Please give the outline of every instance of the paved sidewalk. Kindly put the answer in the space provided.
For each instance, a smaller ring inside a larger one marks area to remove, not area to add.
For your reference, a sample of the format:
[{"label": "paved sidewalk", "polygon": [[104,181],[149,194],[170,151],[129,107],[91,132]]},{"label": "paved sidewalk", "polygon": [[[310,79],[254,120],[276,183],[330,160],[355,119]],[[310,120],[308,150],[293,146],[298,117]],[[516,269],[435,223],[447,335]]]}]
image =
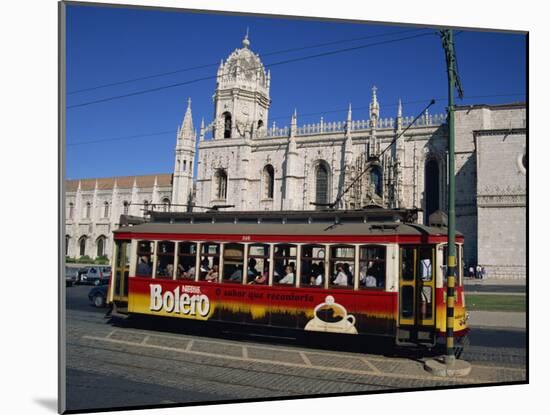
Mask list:
[{"label": "paved sidewalk", "polygon": [[469,315],[469,319],[468,322],[471,327],[486,327],[501,328],[526,329],[526,313],[522,312],[513,312],[491,311],[481,311],[468,311]]},{"label": "paved sidewalk", "polygon": [[526,279],[494,279],[490,278],[480,279],[466,277],[463,279],[464,285],[480,285],[484,286],[486,285],[507,286],[526,286]]}]

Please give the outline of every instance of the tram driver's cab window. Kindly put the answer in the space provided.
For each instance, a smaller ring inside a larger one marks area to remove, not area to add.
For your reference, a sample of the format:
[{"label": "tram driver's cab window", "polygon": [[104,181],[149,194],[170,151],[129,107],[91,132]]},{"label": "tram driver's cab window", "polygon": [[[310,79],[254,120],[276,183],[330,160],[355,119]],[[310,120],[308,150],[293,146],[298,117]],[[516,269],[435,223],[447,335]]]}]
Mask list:
[{"label": "tram driver's cab window", "polygon": [[294,285],[296,281],[296,271],[297,249],[297,245],[287,244],[275,244],[274,259],[274,264],[273,281],[274,285],[278,284],[283,285]]},{"label": "tram driver's cab window", "polygon": [[157,258],[156,273],[155,277],[158,278],[172,279],[174,275],[174,261],[175,243],[171,241],[159,241],[157,245]]},{"label": "tram driver's cab window", "polygon": [[386,246],[360,246],[359,265],[359,288],[364,289],[385,289],[386,269]]},{"label": "tram driver's cab window", "polygon": [[176,277],[179,279],[194,280],[196,273],[196,266],[197,244],[192,242],[180,242],[178,248],[178,263],[176,271]]},{"label": "tram driver's cab window", "polygon": [[201,245],[200,265],[199,274],[200,280],[211,282],[216,282],[219,280],[219,276],[220,270],[219,271],[220,257],[220,244],[211,242],[206,242]]},{"label": "tram driver's cab window", "polygon": [[270,269],[269,258],[270,254],[269,250],[270,246],[266,244],[254,244],[249,246],[248,258],[248,268],[249,272],[248,279],[248,284],[267,284],[269,279],[269,267]]},{"label": "tram driver's cab window", "polygon": [[224,244],[223,261],[223,272],[222,274],[224,282],[237,283],[242,283],[243,279],[244,259],[244,245],[235,243]]},{"label": "tram driver's cab window", "polygon": [[355,256],[355,246],[338,245],[340,246],[332,246],[330,249],[330,268],[329,266],[330,273],[329,286],[332,288],[353,288],[354,284],[353,280],[355,272],[354,268]]},{"label": "tram driver's cab window", "polygon": [[136,276],[141,277],[152,277],[153,255],[154,242],[150,241],[139,241],[137,249],[137,257]]},{"label": "tram driver's cab window", "polygon": [[322,245],[303,245],[301,251],[301,286],[320,287],[318,288],[324,287],[325,275],[325,256],[326,258],[325,247]]}]

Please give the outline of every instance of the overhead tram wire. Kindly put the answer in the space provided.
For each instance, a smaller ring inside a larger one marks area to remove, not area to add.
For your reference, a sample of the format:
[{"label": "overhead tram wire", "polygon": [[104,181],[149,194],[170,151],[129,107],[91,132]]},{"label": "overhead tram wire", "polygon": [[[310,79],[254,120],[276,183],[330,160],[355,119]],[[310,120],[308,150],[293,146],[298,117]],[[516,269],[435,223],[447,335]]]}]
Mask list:
[{"label": "overhead tram wire", "polygon": [[[70,95],[106,88],[140,81],[150,79],[162,77],[184,72],[211,67],[215,67],[219,65],[219,61],[215,63],[206,64],[189,67],[140,77],[98,85],[92,87],[84,88],[68,92],[67,94]],[[427,29],[411,29],[390,33],[382,33],[373,35],[351,38],[305,46],[280,50],[261,54],[262,58],[263,57],[316,48],[338,44],[387,36],[399,35],[412,32],[416,32]]]},{"label": "overhead tram wire", "polygon": [[[67,143],[67,146],[74,146],[91,144],[137,138],[168,134],[174,134],[174,131],[160,131],[150,133],[108,138],[98,139],[86,141],[70,143]],[[510,93],[508,94],[496,94],[488,95],[464,96],[464,99],[481,98],[516,96],[524,96],[524,93]],[[340,110],[329,110],[321,112],[309,113],[301,114],[301,117],[326,114],[329,113],[344,112],[348,110],[347,108]],[[403,101],[401,105],[424,103],[428,100],[423,98],[423,100]],[[387,107],[393,107],[399,104],[380,104],[380,108]],[[269,118],[271,119],[289,118],[288,116],[281,117]],[[434,98],[436,102],[447,98],[444,98]],[[368,105],[363,107],[355,107],[355,109],[368,108]]]},{"label": "overhead tram wire", "polygon": [[167,134],[174,134],[173,130],[168,131],[164,131],[149,133],[132,135],[126,136],[109,138],[78,142],[70,143],[65,144],[68,146],[76,146],[80,145],[93,144],[103,142],[115,141],[129,139],[155,136]]},{"label": "overhead tram wire", "polygon": [[[346,48],[334,50],[306,56],[288,59],[264,65],[264,67],[272,67],[321,57],[334,55],[386,44],[394,43],[417,38],[436,35],[436,32],[428,32],[410,36],[372,43]],[[157,87],[109,97],[68,106],[67,109],[72,109],[111,101],[131,97],[159,91],[217,78],[217,75],[212,75],[191,80]],[[263,68],[260,66],[246,69],[243,71],[255,71]]]},{"label": "overhead tram wire", "polygon": [[[463,99],[487,98],[500,97],[525,96],[525,93],[509,93],[507,94],[497,94],[469,96],[464,96]],[[349,108],[342,108],[340,109],[335,109],[323,111],[308,113],[301,113],[300,117],[304,118],[305,117],[334,113],[347,112]],[[403,101],[402,105],[410,104],[414,104],[425,103],[428,99],[420,99],[422,100],[407,101]],[[380,103],[380,108],[396,107],[399,105],[396,103],[386,103],[384,104]],[[284,116],[277,116],[268,118],[271,120],[286,119],[290,116],[286,115]],[[353,106],[354,110],[368,109],[370,107],[367,105],[363,106]],[[439,97],[434,99],[436,102],[447,99],[447,97]]]}]

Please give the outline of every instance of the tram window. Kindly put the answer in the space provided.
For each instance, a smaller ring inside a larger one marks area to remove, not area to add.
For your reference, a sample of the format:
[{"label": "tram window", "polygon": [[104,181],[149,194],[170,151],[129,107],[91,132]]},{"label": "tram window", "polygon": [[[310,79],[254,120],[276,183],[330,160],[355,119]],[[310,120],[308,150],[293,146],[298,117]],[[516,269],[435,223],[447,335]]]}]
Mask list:
[{"label": "tram window", "polygon": [[178,279],[185,279],[194,280],[196,272],[195,268],[196,266],[197,244],[190,242],[180,242],[178,248],[178,266],[176,271],[176,275]]},{"label": "tram window", "polygon": [[127,284],[129,272],[130,258],[129,256],[130,252],[130,245],[129,241],[122,241],[118,240],[120,241],[116,241],[116,247],[115,270],[114,268],[115,276],[115,295],[120,295],[121,291],[121,285],[124,278],[123,293],[125,295],[127,295],[128,284]]},{"label": "tram window", "polygon": [[157,247],[157,254],[156,277],[159,278],[163,278],[172,279],[174,274],[174,257],[175,243],[170,241],[159,241]]},{"label": "tram window", "polygon": [[418,254],[419,258],[418,262],[419,270],[418,274],[423,281],[431,281],[433,277],[432,278],[433,273],[432,268],[433,268],[432,264],[433,260],[433,248],[430,246],[423,246],[418,248]]},{"label": "tram window", "polygon": [[199,276],[201,280],[205,280],[210,282],[214,282],[218,280],[219,272],[220,248],[220,244],[210,242],[206,242],[201,245],[201,250],[200,271]]},{"label": "tram window", "polygon": [[415,247],[409,247],[405,246],[401,248],[401,279],[406,281],[410,281],[414,280],[415,276],[415,256],[416,252]]},{"label": "tram window", "polygon": [[274,271],[273,280],[275,284],[284,284],[293,285],[295,282],[296,267],[297,251],[297,246],[289,244],[279,244],[275,245],[274,258]]},{"label": "tram window", "polygon": [[137,260],[136,275],[144,277],[151,277],[152,273],[152,256],[154,243],[151,241],[139,241],[137,249]]},{"label": "tram window", "polygon": [[269,277],[269,245],[265,244],[256,244],[254,245],[250,245],[248,254],[249,260],[249,284],[267,284]]},{"label": "tram window", "polygon": [[341,246],[332,246],[330,249],[330,287],[334,288],[343,287],[353,287],[355,252],[355,247],[353,246],[339,245]]},{"label": "tram window", "polygon": [[224,282],[241,283],[243,279],[244,257],[244,245],[234,243],[224,245],[223,262],[223,272],[222,274]]},{"label": "tram window", "polygon": [[301,286],[324,287],[325,261],[325,247],[321,245],[303,245],[301,252]]},{"label": "tram window", "polygon": [[[443,245],[443,259],[441,267],[442,269],[443,281],[447,281],[447,263],[448,253],[447,244]],[[458,261],[456,261],[457,265],[461,264],[460,250],[460,246],[455,244],[456,248],[456,253]],[[459,271],[457,268],[456,270],[455,277],[459,275]]]},{"label": "tram window", "polygon": [[359,265],[359,287],[363,289],[366,288],[385,288],[386,270],[386,246],[360,246]]},{"label": "tram window", "polygon": [[401,290],[401,318],[412,318],[414,314],[414,288],[409,285],[405,285],[407,286],[402,286]]}]

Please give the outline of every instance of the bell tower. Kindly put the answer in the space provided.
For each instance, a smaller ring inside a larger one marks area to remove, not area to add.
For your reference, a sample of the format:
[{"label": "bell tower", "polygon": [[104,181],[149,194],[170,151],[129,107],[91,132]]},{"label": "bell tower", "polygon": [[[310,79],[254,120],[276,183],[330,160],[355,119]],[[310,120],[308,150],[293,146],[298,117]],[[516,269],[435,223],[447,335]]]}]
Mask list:
[{"label": "bell tower", "polygon": [[[177,205],[186,205],[192,203],[193,175],[193,164],[195,153],[196,133],[193,124],[191,108],[191,100],[189,97],[184,119],[182,125],[178,128],[175,152],[175,160],[172,191],[172,204]],[[187,208],[180,206],[174,206],[174,210],[179,211],[185,211]]]},{"label": "bell tower", "polygon": [[242,42],[242,47],[234,51],[225,61],[221,61],[217,73],[217,82],[214,97],[214,116],[213,137],[217,140],[231,138],[248,138],[265,135],[268,123],[268,113],[270,105],[269,89],[270,85],[270,72],[266,71],[258,55],[250,51],[250,43],[247,30],[246,35]]}]

